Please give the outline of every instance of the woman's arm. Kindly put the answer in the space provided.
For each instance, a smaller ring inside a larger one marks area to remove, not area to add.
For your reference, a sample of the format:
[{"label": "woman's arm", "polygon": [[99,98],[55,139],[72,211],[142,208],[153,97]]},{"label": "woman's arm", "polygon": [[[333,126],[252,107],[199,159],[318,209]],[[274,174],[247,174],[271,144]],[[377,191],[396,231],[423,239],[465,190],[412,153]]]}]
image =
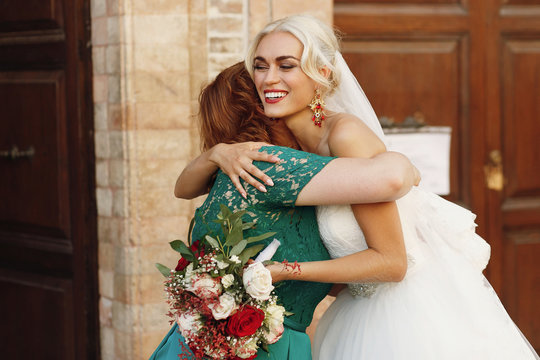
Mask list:
[{"label": "woman's arm", "polygon": [[[407,267],[406,253],[398,210],[395,202],[386,202],[373,204],[351,205],[354,215],[366,238],[368,249],[342,258],[326,261],[303,263],[299,273],[291,272],[289,268],[280,264],[274,268],[275,281],[286,279],[339,283],[348,282],[377,282],[400,281],[404,277]],[[360,126],[357,120],[344,118],[332,127],[329,138],[328,146],[333,156],[347,156],[370,157],[386,150],[383,143],[366,127]]]},{"label": "woman's arm", "polygon": [[338,158],[333,160],[316,175],[311,180],[302,190],[297,197],[295,204],[299,206],[312,205],[322,205],[383,202],[397,200],[408,192],[412,186],[419,183],[419,174],[417,170],[404,155],[394,152],[386,152],[369,159],[351,158]]},{"label": "woman's arm", "polygon": [[241,178],[251,185],[262,191],[266,191],[265,187],[253,178],[256,177],[272,187],[272,180],[251,163],[255,161],[279,162],[279,158],[262,152],[258,152],[258,149],[269,144],[261,142],[244,142],[246,143],[228,144],[220,144],[216,145],[193,160],[187,165],[179,176],[176,182],[174,191],[175,197],[186,199],[191,199],[204,194],[208,193],[210,187],[213,174],[220,168],[230,177],[234,185],[244,198],[246,197],[246,191],[242,186],[239,179]]}]

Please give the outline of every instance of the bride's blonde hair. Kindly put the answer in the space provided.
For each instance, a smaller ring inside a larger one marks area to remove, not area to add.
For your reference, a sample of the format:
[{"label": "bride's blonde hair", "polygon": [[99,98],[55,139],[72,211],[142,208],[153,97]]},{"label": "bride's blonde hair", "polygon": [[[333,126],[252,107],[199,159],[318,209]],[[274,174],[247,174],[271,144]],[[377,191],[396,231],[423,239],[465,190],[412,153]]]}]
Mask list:
[{"label": "bride's blonde hair", "polygon": [[[288,32],[297,38],[303,45],[303,50],[301,58],[301,68],[306,75],[321,85],[323,93],[329,93],[338,86],[339,75],[335,67],[336,54],[339,50],[339,41],[337,35],[331,27],[314,17],[309,15],[295,15],[283,18],[270,23],[258,33],[249,46],[245,60],[246,68],[253,78],[253,71],[254,59],[257,48],[262,39],[267,35],[274,32]],[[323,76],[320,71],[325,65],[331,71],[328,77]]]}]

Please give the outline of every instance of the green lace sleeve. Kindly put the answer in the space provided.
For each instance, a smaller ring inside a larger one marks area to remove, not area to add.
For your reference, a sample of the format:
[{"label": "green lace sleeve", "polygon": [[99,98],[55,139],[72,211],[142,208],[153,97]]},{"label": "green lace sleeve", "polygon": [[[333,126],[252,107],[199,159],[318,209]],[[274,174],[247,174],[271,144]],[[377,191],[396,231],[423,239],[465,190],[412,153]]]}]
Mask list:
[{"label": "green lace sleeve", "polygon": [[334,158],[332,157],[325,157],[285,147],[271,146],[264,147],[260,150],[279,157],[281,161],[277,164],[265,162],[254,162],[254,164],[273,180],[274,186],[267,186],[267,193],[262,192],[253,189],[250,193],[256,200],[270,207],[277,206],[282,206],[293,207],[299,194],[306,184]]}]

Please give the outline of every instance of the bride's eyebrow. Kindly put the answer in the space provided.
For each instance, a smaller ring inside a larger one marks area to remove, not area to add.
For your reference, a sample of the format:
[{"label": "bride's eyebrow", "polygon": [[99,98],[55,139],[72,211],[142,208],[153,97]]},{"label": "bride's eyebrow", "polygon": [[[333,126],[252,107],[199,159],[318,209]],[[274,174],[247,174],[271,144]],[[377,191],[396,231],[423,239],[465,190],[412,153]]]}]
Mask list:
[{"label": "bride's eyebrow", "polygon": [[[289,59],[293,59],[299,61],[301,60],[295,57],[296,56],[288,55],[284,55],[276,58],[276,61],[281,61]],[[260,61],[267,62],[265,58],[260,56],[258,56],[254,58],[254,61]]]}]

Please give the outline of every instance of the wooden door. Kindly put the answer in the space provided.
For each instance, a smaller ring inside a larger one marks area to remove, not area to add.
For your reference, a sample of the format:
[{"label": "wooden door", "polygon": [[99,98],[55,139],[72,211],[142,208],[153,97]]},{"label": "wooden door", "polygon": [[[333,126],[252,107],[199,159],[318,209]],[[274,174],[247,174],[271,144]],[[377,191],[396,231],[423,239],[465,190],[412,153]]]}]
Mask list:
[{"label": "wooden door", "polygon": [[0,4],[0,287],[0,359],[99,359],[97,296],[97,250],[92,108],[89,36],[89,2],[61,0],[2,0]]},{"label": "wooden door", "polygon": [[[344,55],[365,91],[379,117],[386,116],[399,122],[416,113],[422,114],[429,125],[452,126],[450,192],[447,198],[477,213],[478,232],[492,245],[492,255],[487,274],[510,314],[536,349],[540,349],[540,208],[540,52],[540,0],[335,0],[335,26],[344,33],[343,44]],[[504,180],[497,185],[496,173],[502,174]],[[486,173],[490,173],[491,187],[487,186]]]}]

